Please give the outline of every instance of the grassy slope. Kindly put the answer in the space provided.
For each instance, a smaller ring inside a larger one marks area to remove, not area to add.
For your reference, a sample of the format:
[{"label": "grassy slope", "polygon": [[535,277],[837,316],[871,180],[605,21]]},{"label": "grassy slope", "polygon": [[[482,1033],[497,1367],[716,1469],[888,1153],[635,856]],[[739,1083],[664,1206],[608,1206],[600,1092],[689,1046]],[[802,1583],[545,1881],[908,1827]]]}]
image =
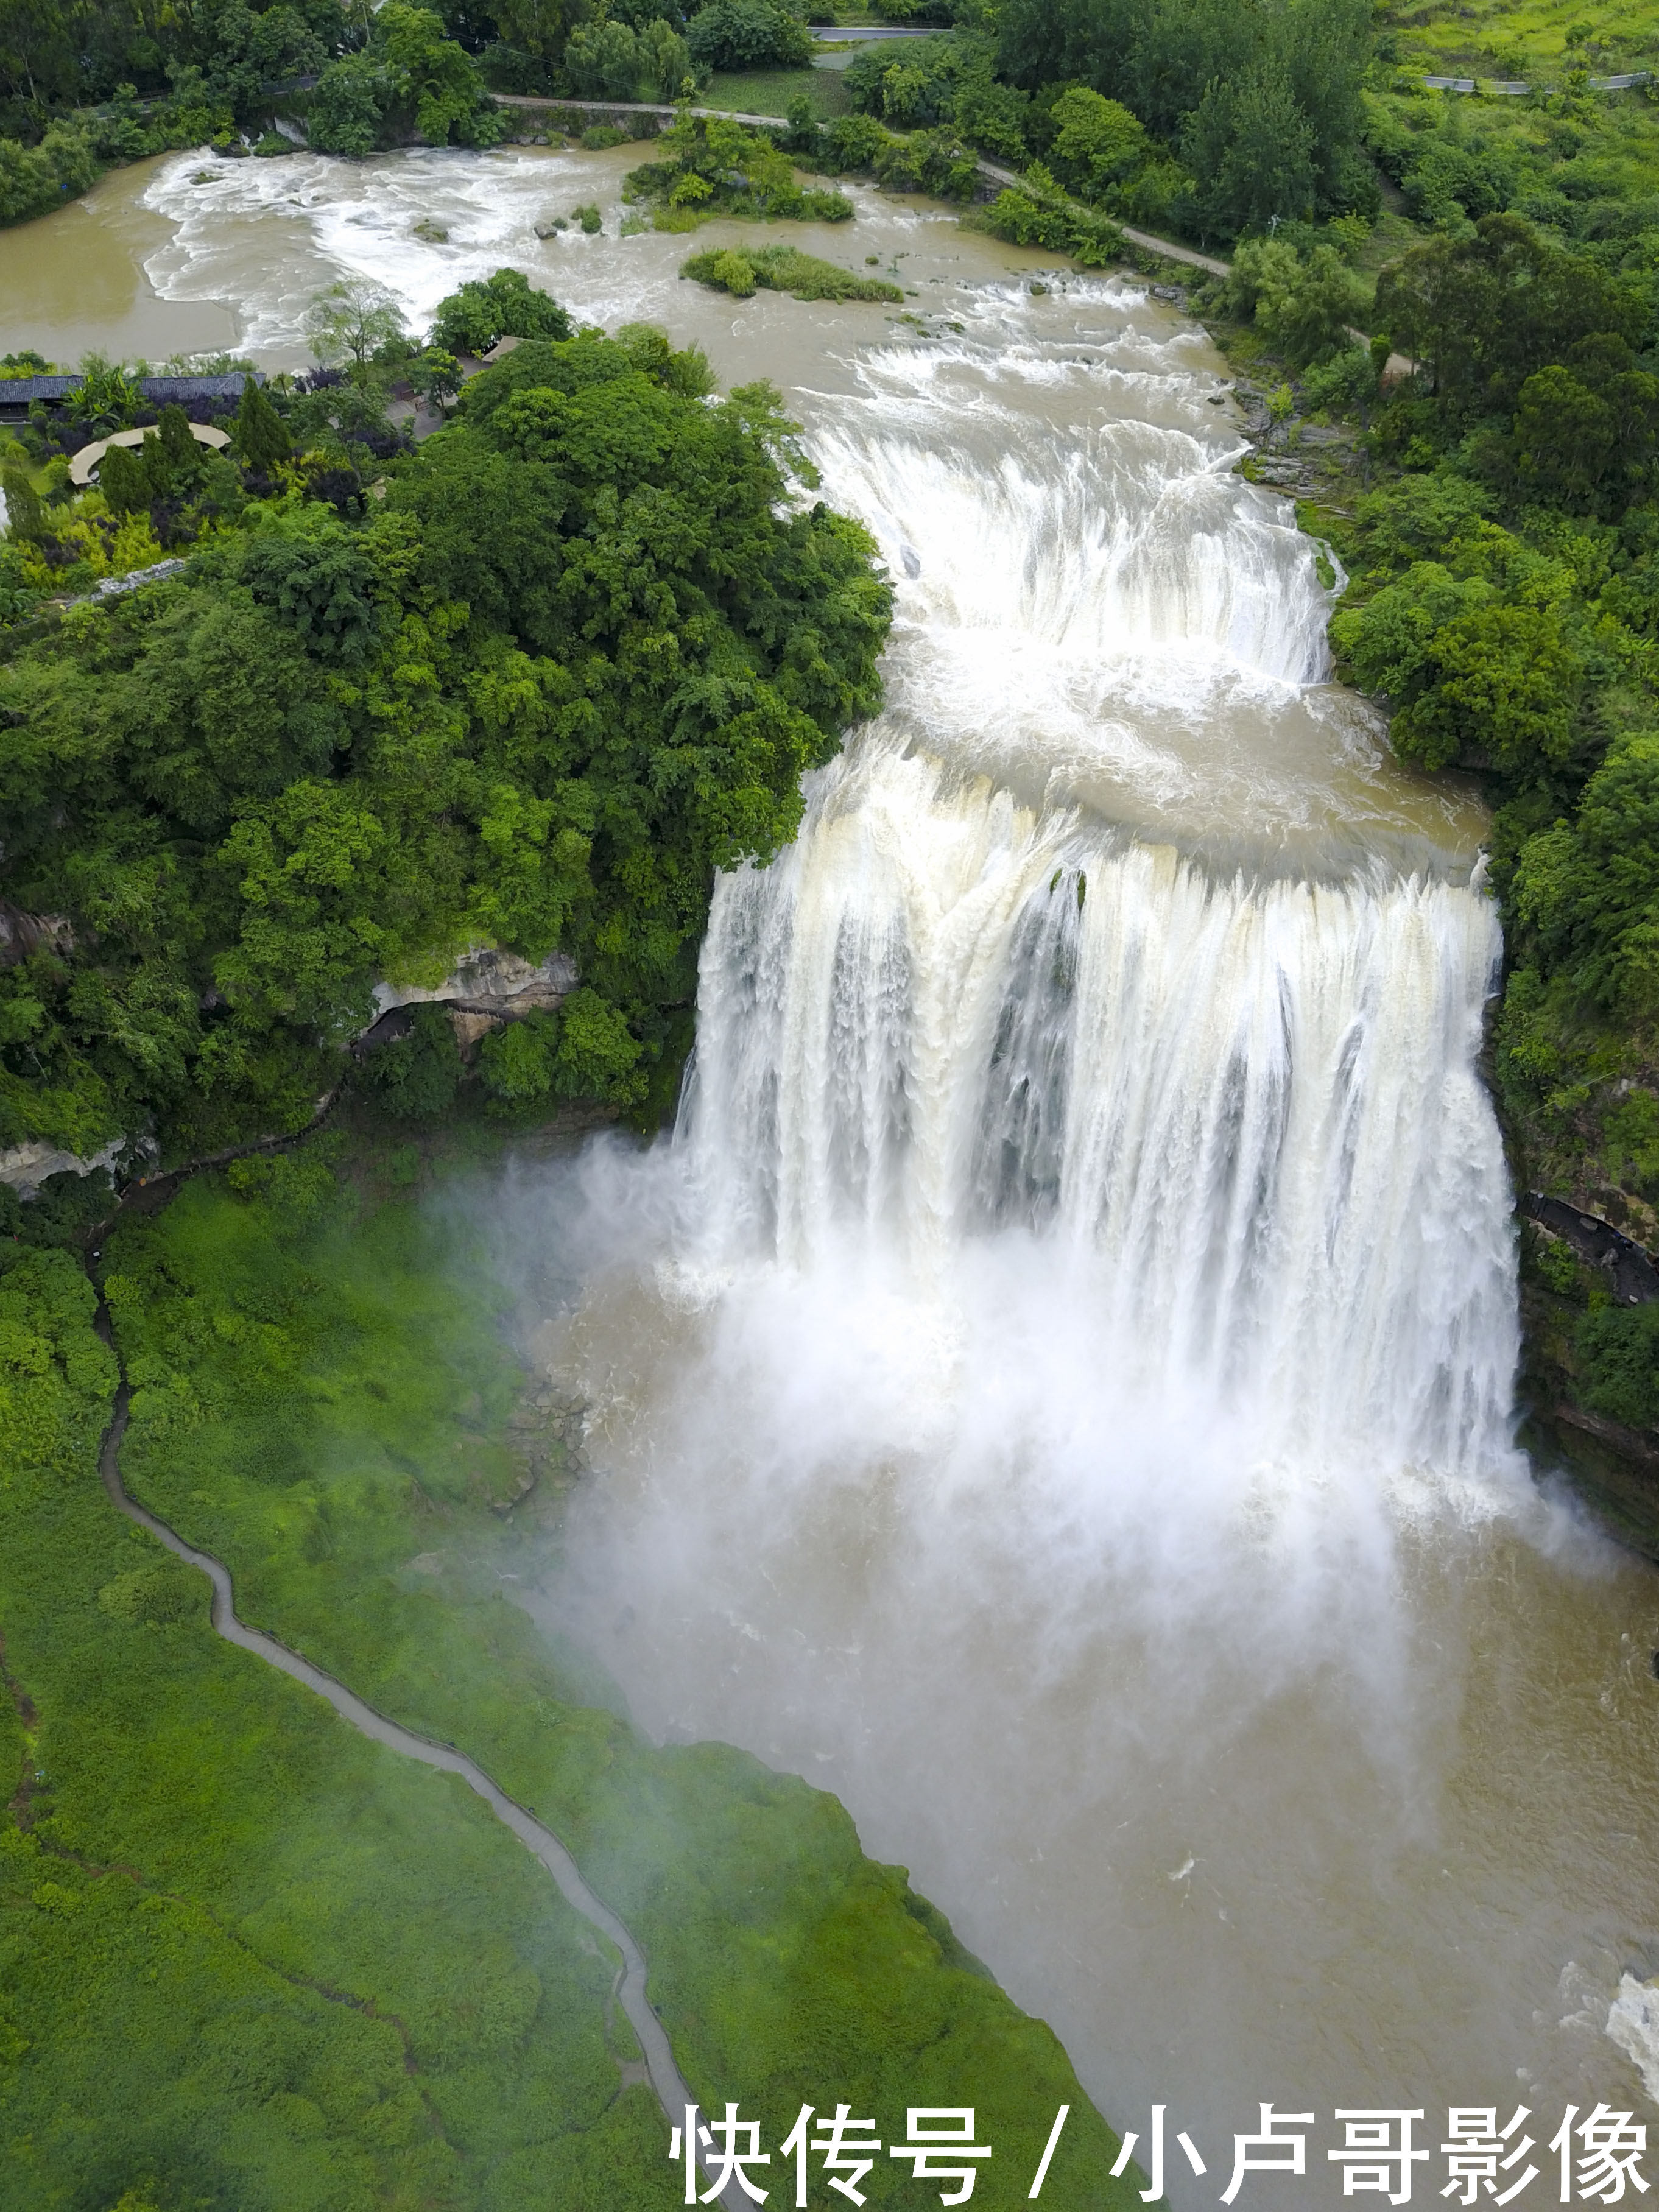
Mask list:
[{"label": "grassy slope", "polygon": [[[1654,65],[1659,59],[1659,6],[1655,0],[1431,0],[1425,5],[1395,0],[1378,11],[1380,27],[1396,33],[1402,51],[1419,56],[1434,72],[1522,78],[1535,68],[1556,74],[1574,64],[1606,75]],[[1568,50],[1565,33],[1578,25],[1589,26],[1590,36],[1584,46]]]},{"label": "grassy slope", "polygon": [[726,112],[784,116],[791,100],[805,94],[812,103],[814,115],[819,121],[829,121],[850,112],[850,99],[839,72],[807,67],[802,69],[715,74],[696,104]]},{"label": "grassy slope", "polygon": [[[112,1307],[137,1391],[124,1462],[130,1486],[187,1534],[230,1561],[244,1616],[279,1633],[403,1721],[462,1745],[565,1837],[599,1892],[629,1920],[652,1963],[652,1990],[694,2088],[743,2100],[779,2142],[801,2104],[848,2100],[897,2135],[907,2104],[974,2104],[997,2154],[975,2195],[988,2207],[1022,2203],[1057,2104],[1074,2108],[1043,2202],[1077,2208],[1130,2202],[1106,2174],[1115,2148],[1049,2030],[1019,2014],[895,1870],[867,1862],[837,1801],[722,1746],[656,1752],[611,1713],[499,1590],[532,1535],[515,1523],[557,1486],[561,1447],[504,1426],[521,1379],[501,1340],[489,1290],[413,1203],[376,1188],[295,1235],[291,1190],[270,1213],[201,1182],[155,1221],[124,1226],[106,1253]],[[872,2203],[927,2202],[896,2162],[865,2185]],[[540,1490],[509,1518],[496,1514],[534,1451],[549,1455]]]},{"label": "grassy slope", "polygon": [[112,1512],[97,1480],[94,1453],[113,1382],[112,1362],[90,1330],[92,1294],[76,1264],[57,1253],[27,1257],[0,1280],[0,1601],[7,1678],[0,1704],[0,1768],[11,1803],[0,1822],[0,2205],[7,2212],[102,2212],[130,2193],[155,2212],[346,2212],[380,2205],[604,2212],[671,2203],[655,2109],[646,2089],[621,2090],[617,2061],[635,2056],[626,2024],[606,2021],[612,1964],[532,1861],[465,1788],[367,1743],[316,1698],[212,1634],[203,1580]]}]

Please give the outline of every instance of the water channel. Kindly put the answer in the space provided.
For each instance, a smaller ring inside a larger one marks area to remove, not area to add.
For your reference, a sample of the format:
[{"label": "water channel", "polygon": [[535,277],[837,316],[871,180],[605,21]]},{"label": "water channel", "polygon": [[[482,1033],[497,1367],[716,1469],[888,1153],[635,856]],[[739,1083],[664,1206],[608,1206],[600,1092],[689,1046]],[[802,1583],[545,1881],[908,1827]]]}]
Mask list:
[{"label": "water channel", "polygon": [[[678,280],[683,240],[617,236],[629,149],[592,157],[520,149],[343,163],[173,158],[108,178],[84,204],[0,238],[6,344],[170,352],[233,343],[272,368],[301,362],[304,305],[336,273],[374,274],[420,323],[459,279],[512,261],[594,323],[648,319],[705,346],[725,381],[772,376],[804,424],[829,496],[870,524],[900,592],[884,715],[815,781],[801,839],[770,871],[721,882],[702,961],[697,1052],[674,1143],[520,1173],[501,1240],[536,1315],[535,1355],[588,1397],[596,1470],[541,1603],[582,1627],[659,1737],[728,1739],[841,1795],[872,1854],[904,1863],[1020,2002],[1052,2021],[1107,2117],[1145,2135],[1152,2101],[1201,2147],[1212,2178],[1169,2173],[1177,2212],[1210,2202],[1261,2100],[1329,2117],[1336,2106],[1422,2106],[1435,2145],[1449,2105],[1528,2106],[1545,2140],[1567,2103],[1653,2109],[1659,2087],[1659,1581],[1593,1533],[1511,1443],[1516,1301],[1509,1187],[1476,1057],[1499,949],[1472,794],[1401,770],[1370,709],[1329,681],[1320,558],[1285,501],[1232,473],[1243,443],[1224,364],[1201,333],[1126,278],[1082,277],[959,230],[950,210],[855,190],[857,223],[801,236],[807,250],[898,273],[905,309],[726,300]],[[1274,2207],[1328,2205],[1340,2191],[1318,2149],[1306,2182],[1274,2177]],[[536,222],[597,199],[605,232],[537,239]]]}]

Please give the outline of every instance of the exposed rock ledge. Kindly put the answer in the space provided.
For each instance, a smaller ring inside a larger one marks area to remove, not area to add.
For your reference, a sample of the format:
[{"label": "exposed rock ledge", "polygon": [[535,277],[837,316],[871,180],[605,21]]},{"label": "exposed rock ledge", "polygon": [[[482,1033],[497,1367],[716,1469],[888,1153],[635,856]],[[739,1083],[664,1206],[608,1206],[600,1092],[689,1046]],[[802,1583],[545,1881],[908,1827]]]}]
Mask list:
[{"label": "exposed rock ledge", "polygon": [[103,1169],[113,1167],[127,1140],[118,1137],[94,1155],[84,1156],[54,1148],[41,1139],[0,1151],[0,1183],[12,1186],[22,1199],[33,1199],[49,1176],[67,1171],[82,1176]]},{"label": "exposed rock ledge", "polygon": [[556,1009],[577,984],[577,970],[567,954],[556,952],[536,966],[515,954],[484,945],[465,953],[451,974],[434,988],[402,987],[382,982],[375,988],[376,1019],[359,1040],[359,1048],[370,1048],[407,1032],[410,1009],[420,1004],[443,1005],[448,1011],[459,1042],[465,1050],[489,1029],[534,1011]]}]

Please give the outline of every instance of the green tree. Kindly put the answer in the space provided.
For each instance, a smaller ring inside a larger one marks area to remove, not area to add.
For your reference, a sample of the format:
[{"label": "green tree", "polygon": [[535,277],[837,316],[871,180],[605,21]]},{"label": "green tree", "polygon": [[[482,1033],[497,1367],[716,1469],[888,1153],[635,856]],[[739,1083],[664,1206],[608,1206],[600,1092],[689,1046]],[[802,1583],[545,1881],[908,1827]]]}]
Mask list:
[{"label": "green tree", "polygon": [[431,332],[431,345],[451,354],[482,355],[502,337],[561,339],[571,335],[572,326],[566,311],[515,269],[498,269],[488,278],[469,280],[440,303]]},{"label": "green tree", "polygon": [[629,25],[616,19],[580,24],[572,31],[564,47],[563,64],[572,94],[580,98],[633,101],[641,96],[645,65],[638,39]]},{"label": "green tree", "polygon": [[1431,769],[1461,759],[1492,768],[1521,782],[1545,779],[1570,763],[1586,741],[1581,716],[1587,677],[1584,653],[1560,604],[1507,601],[1494,583],[1478,576],[1456,576],[1438,562],[1413,563],[1400,579],[1332,618],[1332,637],[1362,686],[1386,694],[1395,708],[1391,735],[1396,751]]},{"label": "green tree", "polygon": [[1562,819],[1526,842],[1516,870],[1512,902],[1528,941],[1541,952],[1547,972],[1564,971],[1577,990],[1600,1005],[1648,1019],[1659,1009],[1659,736],[1642,732],[1620,739],[1590,780],[1574,821]]},{"label": "green tree", "polygon": [[289,432],[255,375],[249,371],[243,386],[232,442],[244,465],[264,476],[292,454],[292,442]]},{"label": "green tree", "polygon": [[1234,283],[1238,283],[1238,264],[1248,256],[1254,257],[1255,321],[1272,345],[1297,370],[1352,343],[1351,328],[1366,306],[1362,285],[1332,246],[1317,245],[1305,259],[1286,246],[1248,242],[1236,257]]},{"label": "green tree", "polygon": [[1050,110],[1056,133],[1048,156],[1049,164],[1061,180],[1085,198],[1102,199],[1112,186],[1122,185],[1151,157],[1152,148],[1144,126],[1125,106],[1079,85],[1065,90]]},{"label": "green tree", "polygon": [[446,1008],[424,1004],[411,1010],[406,1034],[369,1052],[366,1063],[372,1086],[389,1112],[410,1121],[428,1121],[440,1119],[452,1109],[465,1071],[453,1024]]},{"label": "green tree", "polygon": [[1604,335],[1583,338],[1570,349],[1567,362],[1535,371],[1520,388],[1513,426],[1516,465],[1527,493],[1580,512],[1620,512],[1629,496],[1648,484],[1659,437],[1659,379],[1638,367],[1634,353],[1624,338]]},{"label": "green tree", "polygon": [[1515,215],[1496,214],[1481,219],[1471,236],[1455,241],[1438,237],[1413,247],[1381,273],[1376,293],[1376,316],[1401,350],[1425,366],[1441,406],[1457,416],[1513,411],[1526,380],[1543,367],[1569,360],[1574,348],[1596,337],[1639,346],[1647,325],[1648,308],[1636,288],[1580,255],[1571,254]]},{"label": "green tree", "polygon": [[142,450],[111,444],[99,465],[98,485],[112,513],[123,516],[148,509],[153,495],[149,472],[141,456]]},{"label": "green tree", "polygon": [[692,61],[699,70],[738,71],[768,67],[801,67],[811,63],[813,52],[812,40],[804,22],[777,0],[709,0],[691,18],[688,43]]},{"label": "green tree", "polygon": [[167,404],[161,410],[154,441],[157,463],[170,479],[191,479],[199,472],[204,450],[192,435],[189,419],[182,407],[175,403]]},{"label": "green tree", "polygon": [[458,42],[445,36],[441,19],[429,9],[403,4],[403,0],[386,0],[374,17],[374,40],[399,101],[414,108],[416,128],[428,143],[487,146],[497,142],[503,128],[499,113],[489,99],[477,66]]},{"label": "green tree", "polygon": [[433,411],[441,414],[460,390],[464,376],[455,356],[440,348],[428,347],[411,366],[410,380],[416,392],[425,399]]},{"label": "green tree", "polygon": [[774,854],[800,820],[802,773],[830,757],[846,726],[873,711],[890,601],[859,526],[794,496],[805,465],[774,392],[752,386],[709,405],[708,363],[637,326],[617,338],[532,339],[467,384],[453,423],[404,464],[371,519],[350,525],[310,502],[215,545],[211,561],[0,664],[1,895],[21,911],[64,916],[68,933],[0,974],[0,1144],[38,1136],[89,1151],[124,1131],[155,1127],[169,1157],[306,1123],[372,1014],[377,980],[443,970],[466,944],[490,940],[538,960],[562,947],[583,976],[550,1057],[548,1081],[638,1095],[690,994],[715,867]]},{"label": "green tree", "polygon": [[1274,220],[1304,219],[1315,211],[1318,183],[1315,128],[1303,111],[1286,74],[1259,67],[1236,79],[1213,79],[1186,126],[1182,141],[1182,156],[1194,174],[1199,206],[1208,221],[1226,234],[1264,229]]},{"label": "green tree", "polygon": [[557,66],[571,27],[586,18],[582,0],[494,0],[492,11],[502,40],[511,47],[540,62],[546,70]]},{"label": "green tree", "polygon": [[19,542],[37,543],[44,533],[46,526],[42,503],[26,469],[19,462],[9,461],[0,465],[0,494],[4,495],[8,534]]},{"label": "green tree", "polygon": [[387,112],[394,97],[392,84],[380,62],[366,53],[345,55],[325,69],[309,101],[306,120],[308,143],[317,151],[361,159],[373,152],[380,141]]},{"label": "green tree", "polygon": [[699,87],[699,73],[686,40],[671,24],[659,17],[646,22],[637,33],[641,89],[644,98],[661,102],[677,102],[694,94]]},{"label": "green tree", "polygon": [[79,382],[69,397],[67,410],[71,421],[96,434],[128,426],[143,403],[136,374],[98,352],[86,354],[80,365]]},{"label": "green tree", "polygon": [[385,288],[368,278],[341,278],[316,296],[304,319],[307,335],[318,361],[328,366],[349,359],[359,381],[368,379],[369,357],[381,346],[404,332],[403,313]]}]

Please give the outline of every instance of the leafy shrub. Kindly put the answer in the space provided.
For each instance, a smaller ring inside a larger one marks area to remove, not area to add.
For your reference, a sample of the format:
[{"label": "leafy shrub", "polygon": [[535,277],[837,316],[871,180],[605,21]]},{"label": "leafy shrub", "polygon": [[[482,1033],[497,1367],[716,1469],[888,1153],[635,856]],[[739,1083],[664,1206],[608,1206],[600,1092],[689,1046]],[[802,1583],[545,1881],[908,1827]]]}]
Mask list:
[{"label": "leafy shrub", "polygon": [[367,1058],[367,1073],[370,1084],[387,1112],[403,1120],[424,1122],[440,1118],[452,1107],[465,1070],[449,1015],[441,1006],[421,1005],[414,1008],[408,1034],[377,1048]]},{"label": "leafy shrub", "polygon": [[167,1627],[202,1617],[207,1610],[210,1587],[204,1574],[178,1560],[167,1559],[125,1572],[99,1589],[97,1595],[98,1608],[112,1619],[131,1626]]},{"label": "leafy shrub", "polygon": [[927,131],[890,136],[876,160],[876,175],[886,191],[925,192],[964,201],[973,199],[979,187],[977,161],[952,131]]},{"label": "leafy shrub", "polygon": [[719,214],[832,222],[852,219],[852,203],[839,192],[800,188],[793,165],[765,134],[726,118],[682,113],[658,143],[667,157],[632,170],[624,185],[627,198],[656,203],[660,228],[683,228]]},{"label": "leafy shrub", "polygon": [[734,71],[773,67],[800,67],[811,63],[814,42],[802,21],[775,0],[711,0],[691,20],[688,39],[690,58],[698,70]]},{"label": "leafy shrub", "polygon": [[314,1229],[337,1207],[343,1193],[331,1164],[332,1146],[320,1139],[301,1149],[258,1153],[232,1163],[225,1171],[229,1187],[254,1210],[261,1222],[279,1242],[288,1242]]},{"label": "leafy shrub", "polygon": [[39,603],[40,594],[28,579],[20,548],[9,538],[0,538],[0,625],[13,623],[27,617]]},{"label": "leafy shrub", "polygon": [[609,150],[628,142],[629,133],[611,124],[595,124],[586,128],[580,134],[578,143],[584,150],[592,151]]},{"label": "leafy shrub", "polygon": [[872,169],[890,136],[879,122],[869,115],[854,114],[836,118],[820,136],[817,151],[817,166],[837,174]]},{"label": "leafy shrub", "polygon": [[1070,203],[1052,190],[1052,180],[1040,165],[1034,165],[1023,187],[1005,189],[995,200],[965,220],[1012,243],[1068,254],[1085,267],[1106,267],[1122,258],[1126,244],[1121,228],[1108,217]]},{"label": "leafy shrub", "polygon": [[635,1105],[645,1097],[648,1074],[641,1066],[642,1049],[620,1012],[590,989],[578,988],[556,1012],[537,1011],[488,1035],[479,1046],[480,1073],[494,1112],[512,1113],[555,1096]]},{"label": "leafy shrub", "polygon": [[77,125],[64,121],[52,122],[38,145],[26,149],[9,138],[0,137],[0,224],[31,218],[87,190],[100,173],[100,160],[90,138]]},{"label": "leafy shrub", "polygon": [[1364,408],[1376,399],[1378,389],[1377,370],[1368,349],[1354,344],[1329,354],[1317,365],[1308,369],[1303,386],[1304,401],[1310,410],[1328,410],[1345,412]]},{"label": "leafy shrub", "polygon": [[1632,1308],[1607,1304],[1584,1314],[1575,1332],[1574,1348],[1579,1369],[1579,1394],[1586,1407],[1632,1428],[1650,1429],[1659,1425],[1659,1304],[1649,1304]]}]

